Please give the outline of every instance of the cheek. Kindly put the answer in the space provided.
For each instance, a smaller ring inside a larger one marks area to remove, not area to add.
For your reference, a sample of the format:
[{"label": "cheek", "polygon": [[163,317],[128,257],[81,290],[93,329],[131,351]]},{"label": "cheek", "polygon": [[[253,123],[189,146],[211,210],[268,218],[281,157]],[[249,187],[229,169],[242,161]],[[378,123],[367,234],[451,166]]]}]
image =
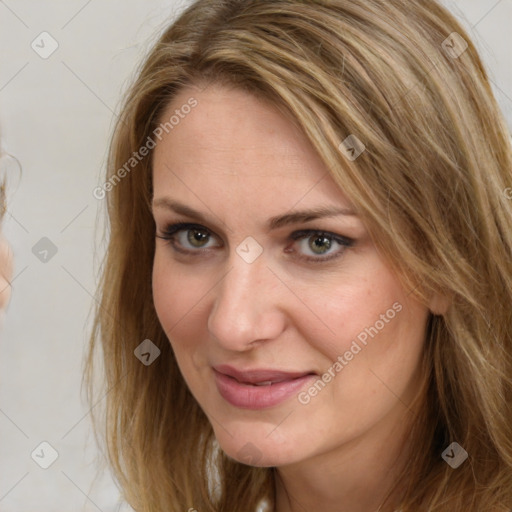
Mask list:
[{"label": "cheek", "polygon": [[[312,322],[312,315],[296,317],[305,338],[314,349],[324,355],[325,371],[330,369],[337,377],[336,382],[357,390],[365,389],[372,392],[368,384],[376,379],[374,372],[400,388],[416,369],[423,347],[428,309],[412,299],[408,290],[404,290],[393,274],[376,257],[366,261],[365,270],[348,274],[342,279],[325,280],[313,288],[304,288],[301,292],[305,302],[318,313]],[[336,361],[341,364],[332,368]]]},{"label": "cheek", "polygon": [[170,258],[164,254],[165,250],[156,250],[152,277],[153,299],[157,315],[161,325],[168,339],[181,374],[189,390],[194,394],[197,378],[197,368],[201,365],[196,356],[205,352],[200,350],[201,341],[204,337],[201,332],[202,321],[197,317],[201,314],[201,298],[205,297],[205,292],[199,283],[192,282],[188,275],[181,272],[170,262]]},{"label": "cheek", "polygon": [[336,395],[336,401],[364,417],[375,417],[396,404],[396,396],[407,396],[415,390],[414,380],[417,373],[424,346],[425,328],[429,310],[414,300],[392,279],[382,274],[378,282],[380,286],[369,287],[365,290],[354,290],[351,301],[345,302],[341,308],[342,312],[337,318],[337,325],[332,309],[331,312],[333,325],[337,326],[337,340],[334,351],[329,353],[329,361],[339,361],[337,377],[331,391]]},{"label": "cheek", "polygon": [[194,330],[200,329],[201,324],[198,320],[203,313],[208,291],[211,287],[206,279],[182,266],[180,268],[165,254],[166,248],[157,248],[154,261],[152,283],[154,304],[160,322],[174,349],[176,344],[175,340],[181,341],[187,338],[194,338]]},{"label": "cheek", "polygon": [[395,279],[376,257],[365,260],[365,265],[350,272],[326,277],[316,282],[314,286],[308,285],[296,290],[298,295],[309,309],[311,314],[295,316],[308,340],[316,344],[318,349],[325,353],[329,359],[335,359],[339,355],[350,349],[352,342],[358,339],[363,345],[375,332],[375,326],[378,331],[389,331],[400,316],[396,309],[403,309],[402,303],[404,295],[403,291]]},{"label": "cheek", "polygon": [[331,288],[324,283],[323,302],[318,302],[318,296],[310,291],[311,304],[321,304],[324,308],[318,310],[322,321],[329,326],[328,335],[312,330],[306,320],[301,320],[304,335],[316,352],[324,354],[321,378],[325,384],[318,383],[304,390],[298,398],[304,413],[308,418],[307,424],[296,426],[299,436],[306,436],[312,429],[323,434],[334,446],[341,439],[355,436],[370,428],[393,411],[407,411],[406,406],[418,390],[417,381],[420,360],[424,345],[424,335],[428,309],[412,299],[408,291],[403,289],[393,275],[380,265],[368,265],[366,274],[359,274],[360,279],[352,279],[347,275],[343,282]]}]

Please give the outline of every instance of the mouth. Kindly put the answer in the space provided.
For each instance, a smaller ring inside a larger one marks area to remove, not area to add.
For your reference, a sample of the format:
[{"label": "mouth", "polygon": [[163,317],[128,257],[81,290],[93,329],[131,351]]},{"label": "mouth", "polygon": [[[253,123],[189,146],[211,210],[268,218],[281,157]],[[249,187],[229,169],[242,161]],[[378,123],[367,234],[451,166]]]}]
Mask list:
[{"label": "mouth", "polygon": [[242,384],[257,385],[270,385],[303,377],[307,375],[317,375],[313,372],[309,371],[299,372],[301,371],[288,371],[269,369],[256,369],[240,370],[228,365],[219,365],[212,368],[217,372],[226,375],[235,379]]},{"label": "mouth", "polygon": [[279,404],[297,392],[313,379],[319,377],[316,373],[308,371],[303,372],[268,369],[258,369],[240,370],[227,365],[213,366],[216,385],[220,394],[227,402],[236,407],[246,409],[261,409],[271,407]]}]

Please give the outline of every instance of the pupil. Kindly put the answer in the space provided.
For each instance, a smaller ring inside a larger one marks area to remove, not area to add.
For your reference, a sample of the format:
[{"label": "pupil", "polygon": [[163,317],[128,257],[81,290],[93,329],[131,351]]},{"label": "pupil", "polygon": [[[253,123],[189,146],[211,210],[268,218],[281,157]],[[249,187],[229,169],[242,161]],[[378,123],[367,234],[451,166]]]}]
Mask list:
[{"label": "pupil", "polygon": [[195,246],[199,246],[203,245],[203,242],[206,242],[209,235],[205,233],[198,230],[189,230],[188,235],[188,239],[191,244]]},{"label": "pupil", "polygon": [[331,243],[330,239],[324,236],[320,237],[318,237],[314,238],[310,244],[310,248],[316,253],[321,254],[325,252],[330,248],[331,244]]}]

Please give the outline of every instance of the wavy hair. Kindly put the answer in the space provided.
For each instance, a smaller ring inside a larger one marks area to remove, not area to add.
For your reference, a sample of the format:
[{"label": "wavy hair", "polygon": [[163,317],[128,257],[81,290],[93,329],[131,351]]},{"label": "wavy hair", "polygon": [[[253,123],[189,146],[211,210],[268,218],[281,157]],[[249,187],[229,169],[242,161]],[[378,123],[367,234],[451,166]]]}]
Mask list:
[{"label": "wavy hair", "polygon": [[[153,305],[151,280],[155,243],[155,227],[150,208],[152,193],[152,154],[140,159],[126,173],[119,172],[157,129],[164,111],[179,90],[191,84],[223,83],[250,92],[276,106],[303,130],[337,184],[356,207],[375,244],[403,282],[425,305],[434,292],[451,299],[447,313],[430,315],[424,337],[425,406],[411,433],[414,452],[400,478],[401,512],[495,512],[512,509],[512,201],[506,192],[512,185],[512,151],[507,128],[495,100],[483,64],[467,33],[448,11],[433,0],[197,0],[168,27],[145,58],[127,94],[111,143],[107,169],[108,246],[101,270],[101,280],[86,372],[93,398],[95,368],[104,376],[105,414],[95,416],[97,432],[105,439],[109,462],[129,504],[139,512],[179,512],[192,508],[205,512],[253,512],[263,503],[273,511],[276,469],[247,466],[227,457],[218,447],[209,422],[184,382]],[[455,470],[442,460],[441,453],[454,440],[467,450],[470,459]],[[154,363],[145,367],[134,355],[135,347],[148,338],[162,351]],[[355,161],[346,157],[339,144],[354,134],[367,148]]]}]

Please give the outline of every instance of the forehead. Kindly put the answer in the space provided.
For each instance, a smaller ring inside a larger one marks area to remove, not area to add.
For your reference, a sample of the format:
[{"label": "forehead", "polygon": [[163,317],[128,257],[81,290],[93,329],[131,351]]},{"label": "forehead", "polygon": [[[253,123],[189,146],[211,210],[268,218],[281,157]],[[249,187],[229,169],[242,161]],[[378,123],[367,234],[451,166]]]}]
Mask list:
[{"label": "forehead", "polygon": [[[168,133],[164,133],[162,144],[158,144],[154,155],[157,163],[162,159],[171,158],[175,161],[189,160],[197,163],[206,158],[212,166],[221,161],[223,170],[242,171],[242,163],[251,168],[251,162],[257,163],[266,158],[280,157],[280,161],[289,161],[299,168],[323,166],[320,160],[299,128],[273,105],[241,90],[213,84],[205,88],[191,87],[181,90],[168,106],[161,119],[164,122],[179,114],[181,110],[188,111],[187,104],[192,97],[198,104],[187,114],[182,113],[177,124]],[[279,165],[275,165],[275,171],[279,170]]]},{"label": "forehead", "polygon": [[[195,190],[216,187],[232,194],[247,190],[261,191],[278,199],[286,198],[289,207],[308,196],[312,200],[320,195],[324,199],[329,198],[334,202],[350,206],[330,176],[323,162],[303,132],[289,118],[273,105],[247,92],[215,84],[205,88],[189,87],[182,89],[167,107],[160,120],[164,123],[174,117],[173,125],[157,144],[153,160],[155,189],[175,185],[180,181],[190,184]],[[191,109],[183,107],[190,104],[192,99],[197,104]],[[314,193],[307,193],[314,188]]]}]

